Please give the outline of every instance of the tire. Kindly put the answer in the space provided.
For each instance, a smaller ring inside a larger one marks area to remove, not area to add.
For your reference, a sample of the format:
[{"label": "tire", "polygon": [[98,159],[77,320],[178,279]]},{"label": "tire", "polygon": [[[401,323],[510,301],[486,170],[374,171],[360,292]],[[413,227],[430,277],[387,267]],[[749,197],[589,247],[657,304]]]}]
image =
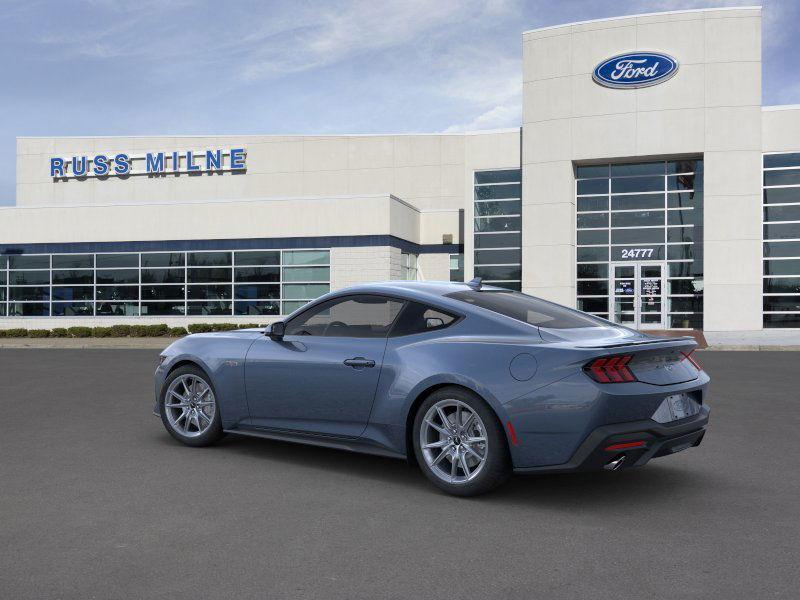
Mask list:
[{"label": "tire", "polygon": [[[445,387],[434,392],[422,402],[415,415],[412,437],[416,459],[425,476],[436,486],[447,493],[460,496],[473,496],[488,492],[505,482],[511,474],[511,462],[505,432],[496,415],[484,400],[467,390],[457,387]],[[461,427],[455,426],[459,418]]]},{"label": "tire", "polygon": [[165,380],[159,400],[159,409],[162,422],[170,435],[183,444],[196,447],[208,446],[217,442],[224,436],[218,399],[213,384],[207,374],[197,366],[187,365],[174,370]]}]

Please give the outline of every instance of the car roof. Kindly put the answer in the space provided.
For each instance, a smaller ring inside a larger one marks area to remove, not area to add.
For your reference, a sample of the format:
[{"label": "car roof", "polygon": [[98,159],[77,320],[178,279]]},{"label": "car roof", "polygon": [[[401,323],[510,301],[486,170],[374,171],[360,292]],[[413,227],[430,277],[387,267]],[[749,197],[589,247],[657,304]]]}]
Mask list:
[{"label": "car roof", "polygon": [[[455,292],[472,290],[476,289],[466,283],[458,282],[434,281],[411,281],[394,280],[357,285],[338,290],[330,295],[331,297],[344,294],[367,293],[395,295],[399,295],[405,298],[435,300]],[[483,284],[481,290],[509,291],[506,289]]]}]

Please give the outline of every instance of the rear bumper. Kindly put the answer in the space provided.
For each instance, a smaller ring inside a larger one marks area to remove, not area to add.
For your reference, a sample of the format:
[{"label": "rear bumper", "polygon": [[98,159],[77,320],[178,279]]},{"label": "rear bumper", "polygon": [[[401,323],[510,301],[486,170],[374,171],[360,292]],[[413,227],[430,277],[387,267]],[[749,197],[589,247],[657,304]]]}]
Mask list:
[{"label": "rear bumper", "polygon": [[[705,434],[709,418],[709,407],[703,404],[699,413],[695,416],[668,424],[660,424],[650,419],[646,420],[608,425],[597,428],[587,437],[567,463],[555,465],[521,468],[515,468],[515,473],[566,472],[600,470],[613,461],[622,458],[618,465],[619,470],[646,464],[650,459],[669,455],[700,444]],[[605,450],[610,446],[632,442],[644,442],[643,446],[612,450]]]}]

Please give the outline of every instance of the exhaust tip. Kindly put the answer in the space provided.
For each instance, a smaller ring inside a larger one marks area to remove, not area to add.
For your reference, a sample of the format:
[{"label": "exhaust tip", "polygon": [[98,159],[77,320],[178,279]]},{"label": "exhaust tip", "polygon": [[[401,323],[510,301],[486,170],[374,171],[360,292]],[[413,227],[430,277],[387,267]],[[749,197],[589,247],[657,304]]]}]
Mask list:
[{"label": "exhaust tip", "polygon": [[606,463],[603,468],[606,470],[613,471],[618,470],[623,464],[626,458],[626,454],[622,454]]}]

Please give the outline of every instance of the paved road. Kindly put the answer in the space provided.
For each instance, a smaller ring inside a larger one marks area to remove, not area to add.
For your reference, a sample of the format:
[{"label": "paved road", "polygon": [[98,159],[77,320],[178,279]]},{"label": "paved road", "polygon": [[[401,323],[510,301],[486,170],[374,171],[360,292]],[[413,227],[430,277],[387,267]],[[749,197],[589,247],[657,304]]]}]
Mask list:
[{"label": "paved road", "polygon": [[796,385],[800,353],[705,353],[701,358],[713,378],[712,428],[702,446],[631,472],[517,478],[493,495],[461,500],[437,493],[418,472],[399,461],[260,440],[230,437],[214,448],[190,449],[175,443],[149,413],[155,350],[5,350],[0,350],[0,374],[3,384],[0,419],[0,598],[170,598],[447,598],[647,599],[674,598],[799,598],[800,528],[800,394]]}]

